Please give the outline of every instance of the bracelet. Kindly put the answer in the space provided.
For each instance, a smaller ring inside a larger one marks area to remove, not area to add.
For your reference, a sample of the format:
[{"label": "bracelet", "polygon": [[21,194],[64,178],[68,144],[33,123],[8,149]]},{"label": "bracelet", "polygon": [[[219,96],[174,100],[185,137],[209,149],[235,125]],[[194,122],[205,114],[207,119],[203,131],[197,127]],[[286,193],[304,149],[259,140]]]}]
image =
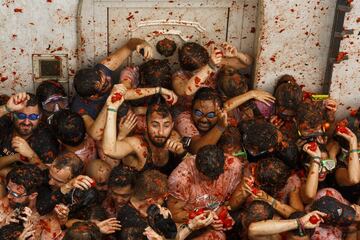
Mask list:
[{"label": "bracelet", "polygon": [[314,162],[320,166],[320,164],[321,158],[319,157],[313,157],[311,158],[312,162]]},{"label": "bracelet", "polygon": [[298,218],[296,219],[298,226],[299,235],[302,237],[306,234],[304,234],[304,230],[301,220]]},{"label": "bracelet", "polygon": [[188,224],[182,224],[182,226],[181,224],[179,228],[182,229],[187,228],[191,233],[193,231]]},{"label": "bracelet", "polygon": [[360,150],[358,149],[354,149],[350,150],[350,153],[360,153]]},{"label": "bracelet", "polygon": [[117,113],[117,110],[112,108],[107,108],[108,111],[115,112]]}]

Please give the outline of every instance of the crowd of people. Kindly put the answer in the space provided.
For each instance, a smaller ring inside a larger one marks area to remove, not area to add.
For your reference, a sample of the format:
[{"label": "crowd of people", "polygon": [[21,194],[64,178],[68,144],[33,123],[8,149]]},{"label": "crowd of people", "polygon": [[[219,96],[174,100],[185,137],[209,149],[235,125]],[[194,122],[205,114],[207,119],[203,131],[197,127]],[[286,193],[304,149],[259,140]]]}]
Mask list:
[{"label": "crowd of people", "polygon": [[[165,59],[153,59],[155,49],[142,39],[133,38],[93,67],[77,71],[74,80],[75,96],[68,96],[62,85],[55,80],[44,81],[36,88],[36,94],[21,92],[10,96],[2,95],[0,101],[0,239],[13,240],[76,240],[207,239],[211,240],[234,239],[310,239],[318,240],[358,239],[360,215],[360,174],[358,140],[360,133],[360,111],[354,111],[345,119],[336,122],[337,103],[326,95],[307,92],[305,86],[300,86],[292,76],[286,74],[277,80],[273,93],[251,88],[251,67],[254,59],[227,43],[204,46],[191,41],[177,47],[169,38],[156,46],[167,58],[178,48],[178,70]],[[143,55],[144,62],[138,66],[120,67],[131,54]]]}]

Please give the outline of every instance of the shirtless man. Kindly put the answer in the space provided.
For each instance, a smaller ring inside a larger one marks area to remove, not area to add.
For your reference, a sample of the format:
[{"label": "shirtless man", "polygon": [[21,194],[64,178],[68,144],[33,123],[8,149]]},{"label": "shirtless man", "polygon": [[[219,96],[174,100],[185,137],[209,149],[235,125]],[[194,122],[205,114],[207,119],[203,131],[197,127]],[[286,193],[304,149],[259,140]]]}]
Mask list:
[{"label": "shirtless man", "polygon": [[134,168],[140,171],[140,170],[152,168],[162,169],[162,172],[169,174],[176,165],[170,166],[173,163],[169,161],[170,157],[170,152],[181,156],[186,152],[181,142],[179,134],[173,130],[174,125],[173,118],[169,109],[161,97],[157,98],[158,102],[153,103],[149,103],[146,115],[147,132],[143,135],[136,135],[128,137],[122,140],[116,140],[116,119],[117,111],[124,99],[113,103],[110,96],[107,103],[108,105],[108,113],[106,125],[104,133],[103,149],[105,154],[114,158],[123,159],[123,164]]}]

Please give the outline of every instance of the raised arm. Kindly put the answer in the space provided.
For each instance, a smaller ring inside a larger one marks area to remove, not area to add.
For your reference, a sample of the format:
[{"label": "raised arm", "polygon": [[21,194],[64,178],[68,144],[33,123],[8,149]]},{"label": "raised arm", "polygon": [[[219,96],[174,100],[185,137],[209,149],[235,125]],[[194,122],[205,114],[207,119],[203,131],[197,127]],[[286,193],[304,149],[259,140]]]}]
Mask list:
[{"label": "raised arm", "polygon": [[6,114],[16,111],[20,111],[25,107],[26,107],[27,102],[30,98],[28,94],[26,92],[22,92],[11,96],[7,102],[7,103],[1,106],[0,107],[0,117],[4,116]]},{"label": "raised arm", "polygon": [[[111,97],[108,98],[109,101],[105,102],[105,103],[102,109],[94,122],[88,115],[84,115],[83,117],[88,134],[95,140],[100,141],[98,140],[102,140],[106,121],[107,113],[109,107],[108,102],[111,101]],[[111,91],[110,96],[114,94],[116,92],[126,92],[126,87],[122,84],[117,84],[115,85],[114,85]]]},{"label": "raised arm", "polygon": [[357,145],[358,145],[356,136],[349,128],[343,127],[343,128],[337,131],[336,130],[336,134],[344,138],[348,141],[349,145],[349,150],[348,165],[347,169],[345,168],[338,168],[336,171],[336,179],[337,183],[341,186],[351,186],[356,184],[359,183],[360,179],[360,167],[358,155]]},{"label": "raised arm", "polygon": [[114,91],[108,98],[106,103],[108,107],[107,110],[107,114],[104,132],[104,136],[102,144],[104,154],[114,158],[118,158],[119,159],[124,157],[133,152],[135,152],[131,145],[124,141],[117,141],[117,125],[116,127],[117,113],[118,109],[123,102],[124,101],[124,97],[113,102],[112,100],[115,100],[116,94],[121,94],[119,95],[124,96],[126,92],[126,88],[125,87],[121,89],[122,93]]},{"label": "raised arm", "polygon": [[224,105],[224,109],[227,111],[230,111],[236,108],[246,102],[252,99],[254,99],[262,102],[269,106],[275,101],[275,98],[269,93],[265,91],[259,90],[251,90],[243,94],[232,98],[226,101]]},{"label": "raised arm", "polygon": [[134,100],[157,94],[160,94],[170,105],[174,105],[177,101],[178,97],[177,96],[174,92],[168,89],[160,87],[156,87],[154,88],[143,88],[129,89],[126,94],[125,96],[125,100]]},{"label": "raised arm", "polygon": [[[321,152],[317,144],[315,143],[308,143],[303,146],[303,150],[311,156],[310,164],[306,181],[306,184],[301,186],[301,193],[302,201],[305,203],[309,203],[315,198],[318,188],[319,174],[319,170],[321,162]],[[315,145],[317,149],[313,150],[313,148]]]},{"label": "raised arm", "polygon": [[151,47],[145,40],[137,38],[132,38],[123,46],[107,57],[103,59],[100,63],[104,65],[108,68],[113,71],[117,69],[132,52],[136,50],[139,54],[141,49],[145,50],[144,51],[144,59],[148,59],[152,58],[152,49]]},{"label": "raised arm", "polygon": [[230,66],[236,69],[246,68],[250,66],[253,62],[253,58],[249,55],[241,52],[238,52],[236,48],[230,44],[225,42],[226,43],[221,44],[223,51],[224,58],[222,60],[222,65],[225,65]]}]

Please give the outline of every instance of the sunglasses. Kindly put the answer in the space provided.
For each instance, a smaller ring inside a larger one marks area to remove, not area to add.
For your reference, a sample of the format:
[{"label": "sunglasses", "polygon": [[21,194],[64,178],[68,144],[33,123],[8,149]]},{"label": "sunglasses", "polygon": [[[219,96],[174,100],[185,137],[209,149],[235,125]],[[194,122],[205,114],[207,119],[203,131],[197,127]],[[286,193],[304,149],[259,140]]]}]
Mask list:
[{"label": "sunglasses", "polygon": [[[320,161],[319,173],[321,173],[322,169],[325,168],[326,170],[326,171],[330,172],[335,169],[336,165],[336,161],[332,159],[325,159]],[[310,164],[308,163],[304,164],[308,167],[310,167]]]},{"label": "sunglasses", "polygon": [[14,198],[21,198],[29,195],[25,194],[27,193],[21,194],[19,194],[13,191],[8,187],[7,188],[8,194],[12,195]]},{"label": "sunglasses", "polygon": [[[204,116],[204,113],[199,110],[194,110],[194,114],[196,117],[200,117],[200,118]],[[216,113],[214,112],[210,112],[206,114],[205,117],[211,119],[216,117]]]},{"label": "sunglasses", "polygon": [[24,113],[16,113],[14,114],[17,119],[22,120],[28,119],[32,121],[38,120],[40,118],[40,114],[30,114],[28,115]]}]

